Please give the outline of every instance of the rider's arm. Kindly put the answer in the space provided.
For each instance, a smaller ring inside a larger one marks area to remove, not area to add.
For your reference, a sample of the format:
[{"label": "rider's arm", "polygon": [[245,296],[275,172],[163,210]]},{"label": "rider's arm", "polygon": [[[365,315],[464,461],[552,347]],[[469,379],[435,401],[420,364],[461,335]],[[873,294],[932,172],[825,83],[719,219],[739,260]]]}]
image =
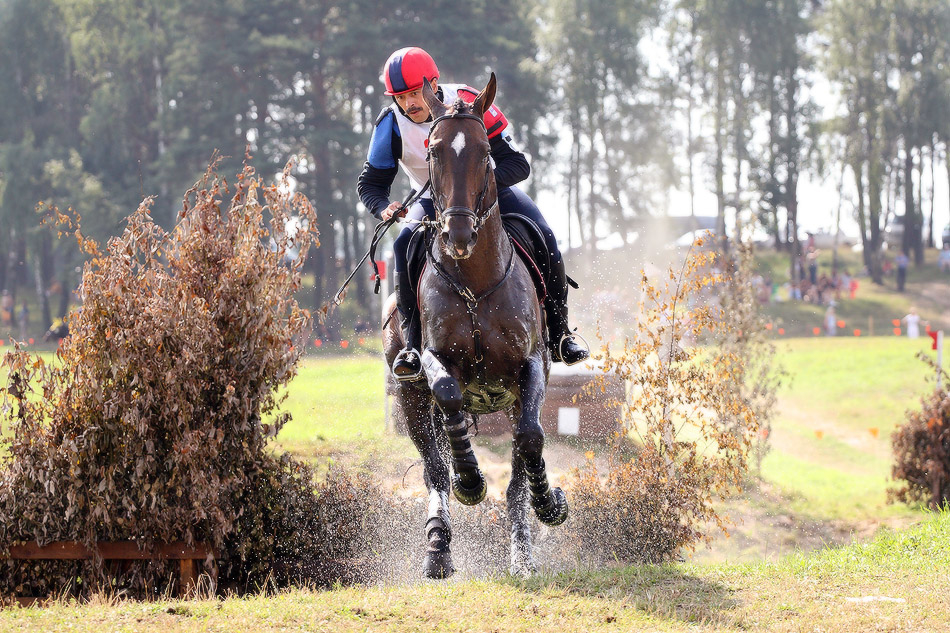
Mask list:
[{"label": "rider's arm", "polygon": [[397,162],[402,152],[401,141],[392,111],[387,108],[378,117],[370,143],[367,159],[358,178],[357,190],[361,201],[374,216],[379,218],[381,213],[390,203],[391,186],[398,172]]},{"label": "rider's arm", "polygon": [[491,147],[490,153],[495,163],[494,171],[497,187],[502,188],[512,186],[526,179],[530,173],[530,166],[524,154],[513,147],[511,143],[511,138],[507,130],[488,139]]},{"label": "rider's arm", "polygon": [[[513,146],[507,118],[497,105],[492,105],[488,110],[484,112],[483,117],[490,144],[490,152],[495,164],[495,172],[496,183],[499,188],[509,187],[526,179],[530,174],[530,167],[525,155]],[[474,88],[464,86],[459,89],[458,94],[463,100],[470,103],[474,101],[478,93]]]}]

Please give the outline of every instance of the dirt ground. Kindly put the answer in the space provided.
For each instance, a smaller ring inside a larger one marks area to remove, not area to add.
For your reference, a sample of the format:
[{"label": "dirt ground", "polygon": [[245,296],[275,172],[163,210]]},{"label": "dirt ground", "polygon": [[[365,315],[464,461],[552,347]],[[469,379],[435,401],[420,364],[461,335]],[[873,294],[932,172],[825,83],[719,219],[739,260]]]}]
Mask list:
[{"label": "dirt ground", "polygon": [[[714,538],[709,548],[702,547],[693,553],[685,553],[686,557],[697,562],[772,560],[797,551],[806,552],[870,539],[881,527],[904,528],[908,520],[819,521],[790,512],[780,493],[765,483],[757,482],[750,485],[743,496],[722,503],[721,508],[733,522],[728,535],[713,530]],[[477,437],[474,442],[476,455],[488,481],[488,497],[499,503],[504,503],[505,489],[510,478],[511,437]],[[377,473],[383,475],[383,486],[401,497],[422,499],[425,495],[420,460],[407,457],[378,468]],[[545,459],[553,485],[565,485],[571,469],[585,464],[590,446],[579,442],[554,439],[548,441],[545,447]],[[478,512],[453,502],[452,514]],[[606,459],[602,456],[594,458],[598,466],[606,467]]]}]

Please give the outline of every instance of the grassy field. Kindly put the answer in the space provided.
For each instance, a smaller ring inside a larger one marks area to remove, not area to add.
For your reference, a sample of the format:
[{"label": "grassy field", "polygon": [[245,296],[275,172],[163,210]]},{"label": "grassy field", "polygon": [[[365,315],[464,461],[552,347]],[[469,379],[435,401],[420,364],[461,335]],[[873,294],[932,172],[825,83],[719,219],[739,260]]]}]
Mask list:
[{"label": "grassy field", "polygon": [[790,382],[781,392],[772,438],[772,450],[764,461],[762,471],[764,479],[778,486],[789,500],[791,509],[818,518],[862,519],[907,513],[906,507],[886,505],[886,488],[889,484],[891,431],[903,421],[907,410],[918,405],[919,398],[932,387],[929,368],[915,356],[918,352],[930,349],[930,339],[874,338],[801,339],[781,343],[780,358],[790,372]]},{"label": "grassy field", "polygon": [[[283,593],[240,598],[132,603],[101,598],[86,606],[60,603],[44,608],[0,610],[0,631],[416,631],[592,631],[780,631],[949,630],[950,622],[950,516],[886,503],[890,466],[889,434],[928,388],[928,369],[914,355],[929,348],[929,340],[892,337],[796,338],[780,341],[779,354],[791,377],[781,391],[772,436],[772,449],[762,464],[761,481],[751,487],[748,495],[725,505],[741,521],[730,539],[717,539],[712,550],[677,565],[541,574],[526,582],[504,576],[443,583],[414,583],[315,591],[300,589]],[[306,358],[284,404],[295,418],[278,435],[277,446],[323,467],[332,462],[370,469],[395,479],[416,456],[408,439],[384,431],[383,364],[377,355]],[[580,452],[551,440],[556,455],[580,461]],[[477,438],[480,457],[499,451],[499,442]]]},{"label": "grassy field", "polygon": [[794,555],[775,562],[745,564],[646,566],[538,575],[526,581],[503,577],[463,582],[424,582],[373,587],[363,586],[322,591],[299,590],[241,598],[136,603],[103,599],[82,606],[62,602],[45,608],[9,609],[0,612],[0,631],[100,631],[225,632],[330,631],[337,633],[364,631],[524,631],[658,631],[681,632],[741,631],[946,631],[950,623],[950,514],[939,514],[905,533],[883,533],[871,542],[809,555]]}]

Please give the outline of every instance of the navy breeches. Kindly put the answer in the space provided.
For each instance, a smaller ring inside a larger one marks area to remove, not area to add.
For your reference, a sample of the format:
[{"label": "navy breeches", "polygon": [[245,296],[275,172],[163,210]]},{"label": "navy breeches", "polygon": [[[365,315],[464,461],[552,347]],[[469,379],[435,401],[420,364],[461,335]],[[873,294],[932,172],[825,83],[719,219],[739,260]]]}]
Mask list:
[{"label": "navy breeches", "polygon": [[[538,207],[530,197],[515,186],[498,190],[499,211],[502,215],[513,213],[524,215],[536,223],[542,232],[553,262],[560,262],[561,256],[555,236]],[[413,204],[404,220],[404,227],[394,241],[394,250],[395,268],[397,272],[407,272],[407,254],[410,237],[420,220],[425,217],[432,219],[436,218],[431,199],[425,198]]]}]

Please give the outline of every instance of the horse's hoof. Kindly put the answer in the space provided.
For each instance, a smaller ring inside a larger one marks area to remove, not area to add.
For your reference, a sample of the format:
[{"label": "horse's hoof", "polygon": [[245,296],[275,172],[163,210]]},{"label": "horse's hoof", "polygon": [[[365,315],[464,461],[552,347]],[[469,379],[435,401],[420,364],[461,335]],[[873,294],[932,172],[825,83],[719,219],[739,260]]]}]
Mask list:
[{"label": "horse's hoof", "polygon": [[430,539],[423,566],[423,574],[425,578],[436,580],[441,580],[452,576],[455,570],[452,560],[448,539],[444,537],[440,530],[433,530]]},{"label": "horse's hoof", "polygon": [[478,478],[469,487],[462,484],[460,473],[454,473],[452,480],[452,487],[454,495],[459,502],[469,506],[476,505],[484,499],[487,493],[487,483],[480,469],[476,469],[473,474]]},{"label": "horse's hoof", "polygon": [[530,552],[513,552],[511,563],[509,571],[513,577],[528,578],[537,571],[537,569]]},{"label": "horse's hoof", "polygon": [[551,494],[543,505],[535,504],[532,498],[532,503],[536,514],[540,522],[549,526],[557,526],[562,524],[566,521],[568,514],[568,504],[565,493],[558,487],[551,489]]},{"label": "horse's hoof", "polygon": [[530,562],[519,561],[512,564],[509,571],[510,575],[514,577],[526,579],[531,577],[537,570],[534,564]]}]

